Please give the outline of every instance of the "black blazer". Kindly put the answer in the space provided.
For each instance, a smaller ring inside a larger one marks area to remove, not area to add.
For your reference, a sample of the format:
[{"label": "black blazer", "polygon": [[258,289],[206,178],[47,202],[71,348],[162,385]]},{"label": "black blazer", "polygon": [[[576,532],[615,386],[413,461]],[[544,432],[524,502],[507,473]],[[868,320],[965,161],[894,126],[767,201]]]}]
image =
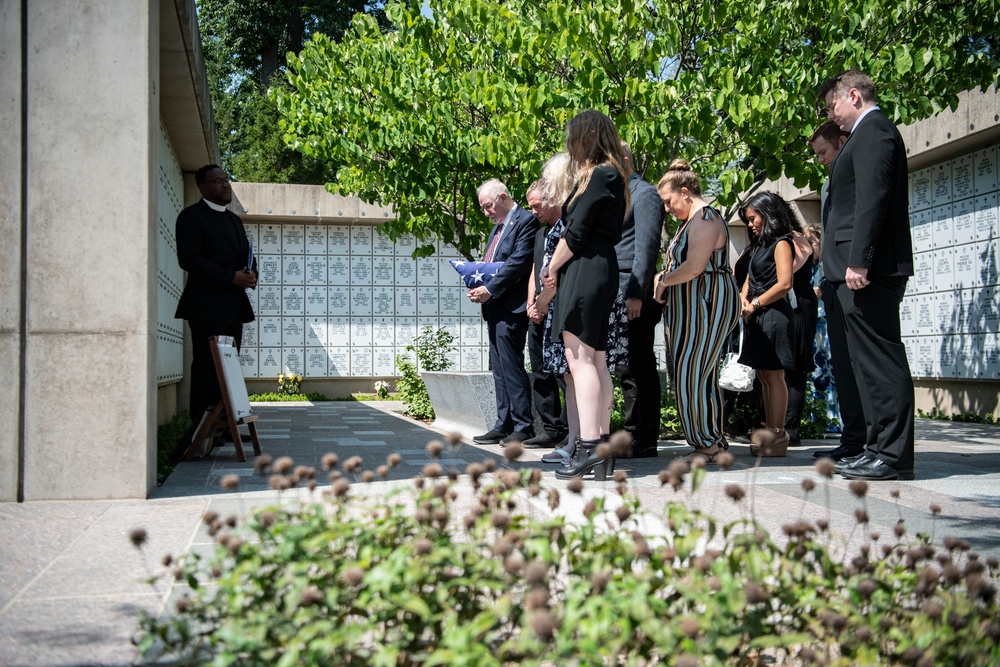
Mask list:
[{"label": "black blazer", "polygon": [[[250,245],[240,218],[230,211],[216,212],[203,199],[179,213],[176,223],[177,256],[180,267],[189,273],[174,317],[191,321],[249,322],[254,320],[254,314],[245,290],[232,282],[236,272],[245,269]],[[256,256],[251,269],[257,275]]]},{"label": "black blazer", "polygon": [[[526,312],[527,289],[533,258],[533,251],[535,236],[539,228],[539,221],[531,212],[515,204],[514,212],[494,252],[493,261],[505,263],[499,271],[485,286],[492,296],[483,306],[485,315],[485,309],[500,309],[514,313]],[[498,230],[494,225],[486,246]]]},{"label": "black blazer", "polygon": [[633,175],[628,184],[631,195],[631,204],[623,223],[621,240],[615,247],[619,268],[619,291],[624,293],[627,298],[637,298],[644,299],[651,296],[651,284],[661,244],[661,237],[664,215],[663,203],[655,187],[637,175]]},{"label": "black blazer", "polygon": [[829,212],[825,222],[822,261],[825,278],[829,281],[843,282],[847,266],[867,267],[871,277],[913,276],[913,265],[908,206],[907,169],[905,146],[897,129],[880,110],[874,110],[861,120],[837,155],[831,167],[828,198]]}]

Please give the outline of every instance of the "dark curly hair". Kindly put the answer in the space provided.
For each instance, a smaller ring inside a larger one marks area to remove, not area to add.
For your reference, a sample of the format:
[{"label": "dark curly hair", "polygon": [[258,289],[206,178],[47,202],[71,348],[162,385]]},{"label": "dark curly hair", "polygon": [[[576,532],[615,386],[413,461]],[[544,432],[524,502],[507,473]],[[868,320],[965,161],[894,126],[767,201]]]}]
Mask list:
[{"label": "dark curly hair", "polygon": [[[738,211],[739,218],[749,227],[746,213],[749,208],[755,211],[763,220],[760,237],[750,234],[750,244],[752,248],[763,247],[768,247],[781,237],[790,235],[794,231],[802,232],[801,225],[788,203],[777,194],[769,191],[762,191],[751,196]],[[793,253],[794,257],[794,244],[792,244]]]}]

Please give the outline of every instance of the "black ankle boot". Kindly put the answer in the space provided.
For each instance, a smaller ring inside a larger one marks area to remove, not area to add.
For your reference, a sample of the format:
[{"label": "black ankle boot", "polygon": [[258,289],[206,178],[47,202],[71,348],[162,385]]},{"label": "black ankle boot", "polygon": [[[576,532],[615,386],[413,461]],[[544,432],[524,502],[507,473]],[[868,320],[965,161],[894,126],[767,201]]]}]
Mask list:
[{"label": "black ankle boot", "polygon": [[582,452],[582,461],[575,456],[573,464],[555,473],[557,478],[563,479],[583,476],[589,472],[593,471],[595,481],[602,481],[606,480],[608,473],[614,470],[614,457],[600,458],[596,452],[597,447],[602,444],[602,440],[581,440],[578,444],[577,454]]},{"label": "black ankle boot", "polygon": [[583,441],[578,435],[574,439],[572,453],[570,457],[562,462],[562,467],[564,468],[574,467],[586,459],[586,455],[581,444]]}]

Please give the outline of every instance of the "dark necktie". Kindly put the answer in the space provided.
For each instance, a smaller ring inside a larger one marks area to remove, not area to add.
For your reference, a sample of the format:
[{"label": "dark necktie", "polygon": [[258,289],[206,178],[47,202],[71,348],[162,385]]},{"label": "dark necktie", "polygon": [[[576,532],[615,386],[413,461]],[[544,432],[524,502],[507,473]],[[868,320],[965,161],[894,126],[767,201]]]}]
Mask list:
[{"label": "dark necktie", "polygon": [[498,223],[496,231],[490,243],[484,256],[484,262],[492,262],[498,242],[502,233],[503,223]]}]

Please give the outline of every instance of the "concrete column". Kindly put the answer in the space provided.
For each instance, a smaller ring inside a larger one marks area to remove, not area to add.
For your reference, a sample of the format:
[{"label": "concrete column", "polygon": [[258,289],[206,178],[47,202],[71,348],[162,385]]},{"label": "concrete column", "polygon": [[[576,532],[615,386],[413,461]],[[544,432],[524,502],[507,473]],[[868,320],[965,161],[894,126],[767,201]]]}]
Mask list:
[{"label": "concrete column", "polygon": [[25,499],[47,499],[145,497],[155,485],[155,292],[156,260],[154,239],[157,126],[158,4],[133,0],[55,0],[28,4],[27,250],[26,376],[24,478]]}]

